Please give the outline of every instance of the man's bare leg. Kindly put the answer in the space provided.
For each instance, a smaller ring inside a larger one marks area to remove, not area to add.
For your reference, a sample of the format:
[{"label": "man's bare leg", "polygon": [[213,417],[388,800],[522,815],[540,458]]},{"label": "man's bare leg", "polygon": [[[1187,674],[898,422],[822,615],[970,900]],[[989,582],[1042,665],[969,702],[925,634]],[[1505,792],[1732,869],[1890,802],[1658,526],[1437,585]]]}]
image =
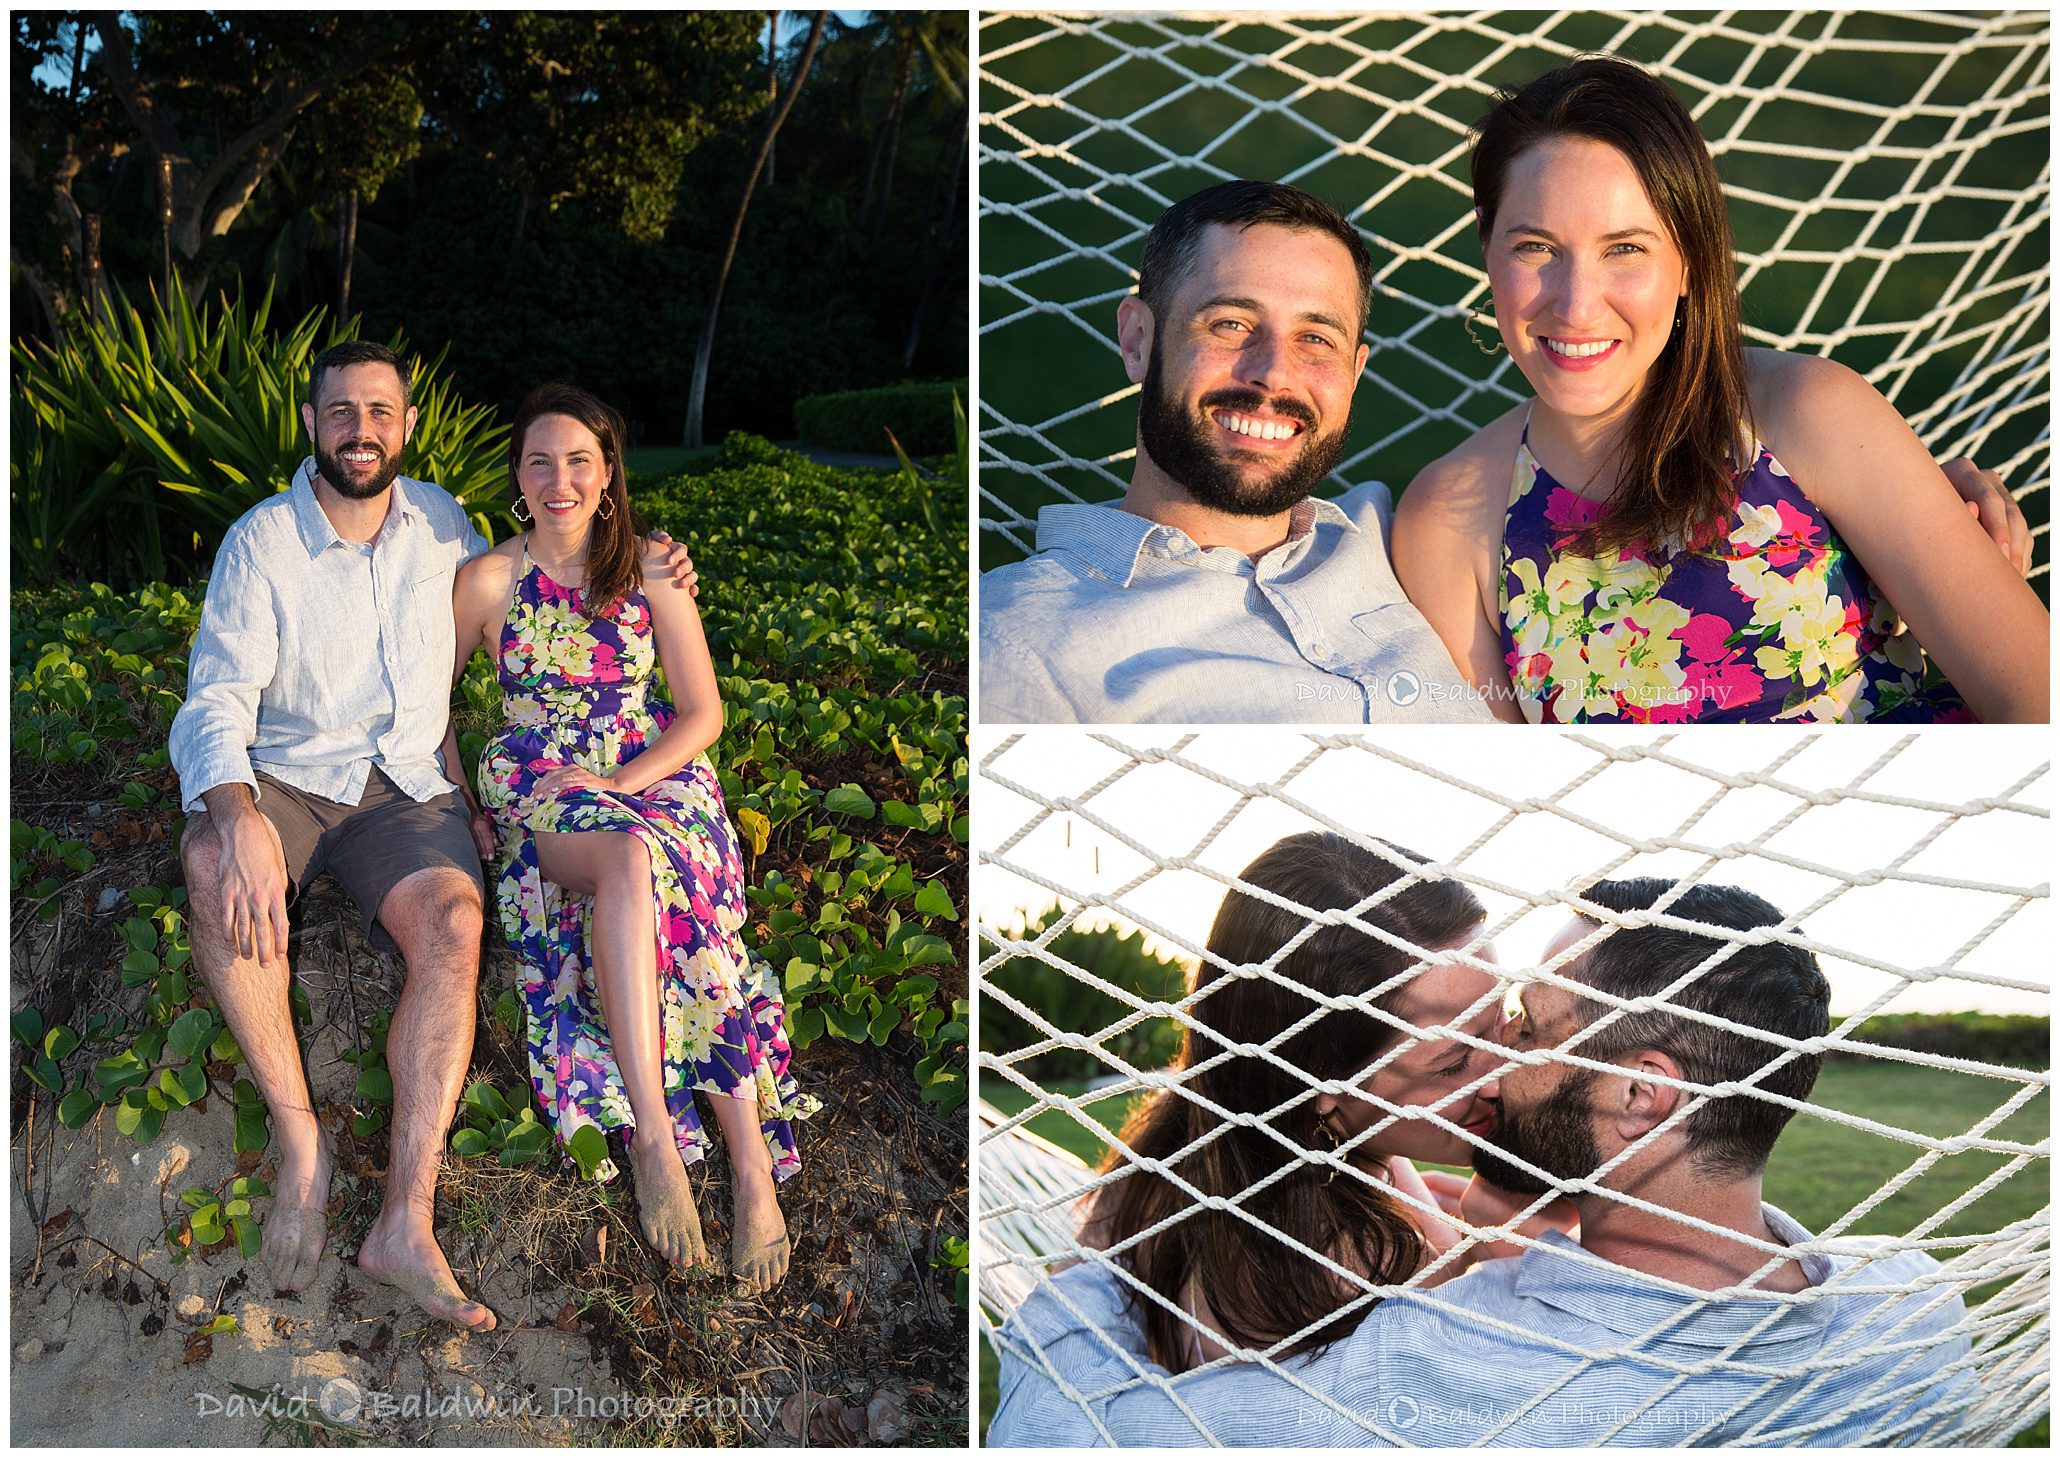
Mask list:
[{"label": "man's bare leg", "polygon": [[187,927],[194,963],[241,1050],[272,1118],[271,1144],[276,1158],[273,1210],[264,1223],[262,1254],[279,1288],[301,1291],[313,1281],[324,1247],[332,1163],[326,1141],[313,1112],[290,1006],[290,970],[281,946],[268,967],[256,955],[239,952],[224,928],[222,849],[213,814],[195,814],[187,820],[181,851],[188,891]]},{"label": "man's bare leg", "polygon": [[358,1263],[364,1272],[405,1292],[432,1315],[481,1331],[496,1326],[494,1313],[462,1292],[434,1235],[434,1192],[443,1144],[469,1067],[475,1019],[482,911],[477,883],[457,870],[441,867],[419,871],[393,886],[377,915],[407,962],[406,982],[389,1030],[387,1056],[394,1087],[394,1119],[385,1202],[359,1250]]}]

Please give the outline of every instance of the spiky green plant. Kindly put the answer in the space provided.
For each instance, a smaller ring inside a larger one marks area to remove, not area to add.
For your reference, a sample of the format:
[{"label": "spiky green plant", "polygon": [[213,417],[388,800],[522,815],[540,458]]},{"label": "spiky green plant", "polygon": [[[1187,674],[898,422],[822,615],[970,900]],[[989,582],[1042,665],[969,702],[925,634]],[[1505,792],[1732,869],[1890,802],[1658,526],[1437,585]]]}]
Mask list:
[{"label": "spiky green plant", "polygon": [[[327,345],[358,335],[357,318],[336,329],[320,308],[275,333],[270,324],[271,292],[251,305],[240,295],[195,303],[176,280],[167,296],[153,288],[141,308],[118,290],[104,316],[80,320],[57,345],[25,340],[15,344],[10,477],[15,580],[46,584],[67,577],[163,579],[179,569],[204,571],[223,530],[251,505],[288,484],[308,449],[299,412],[312,360]],[[418,423],[406,465],[410,475],[437,482],[468,506],[483,532],[500,519],[506,431],[487,406],[465,406],[442,371],[447,348],[413,368]],[[406,358],[404,340],[389,341]]]}]

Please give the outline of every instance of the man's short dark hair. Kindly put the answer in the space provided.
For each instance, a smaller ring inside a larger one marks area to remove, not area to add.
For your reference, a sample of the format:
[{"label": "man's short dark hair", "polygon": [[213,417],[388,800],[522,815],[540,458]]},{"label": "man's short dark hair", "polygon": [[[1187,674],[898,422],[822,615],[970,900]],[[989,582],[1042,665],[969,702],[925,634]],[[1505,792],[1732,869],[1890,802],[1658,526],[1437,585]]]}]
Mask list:
[{"label": "man's short dark hair", "polygon": [[362,364],[385,364],[393,368],[399,380],[403,411],[412,406],[412,384],[408,368],[394,350],[384,344],[361,340],[347,340],[331,346],[316,357],[311,367],[309,405],[318,405],[321,383],[325,373]]},{"label": "man's short dark hair", "polygon": [[[1756,945],[1741,944],[1667,999],[1669,1003],[1798,1040],[1822,1037],[1829,1028],[1829,987],[1813,952],[1777,941]],[[1705,1086],[1754,1078],[1754,1087],[1800,1101],[1808,1099],[1822,1063],[1821,1054],[1798,1054],[1761,1079],[1753,1076],[1788,1052],[1778,1044],[1662,1010],[1629,1013],[1569,1049],[1603,1063],[1642,1048],[1665,1052],[1680,1065],[1684,1080]],[[1625,1000],[1661,993],[1729,944],[1724,938],[1653,926],[1616,929],[1568,970],[1572,977],[1594,989]],[[1746,1094],[1713,1097],[1680,1125],[1697,1166],[1716,1174],[1751,1174],[1763,1169],[1792,1109]],[[1765,900],[1736,886],[1692,885],[1664,909],[1670,917],[1741,931],[1780,923],[1783,913]],[[1589,902],[1619,914],[1649,909],[1679,883],[1663,878],[1597,881],[1579,893]],[[1607,1004],[1576,998],[1576,1014],[1586,1025],[1613,1011]]]},{"label": "man's short dark hair", "polygon": [[1140,266],[1139,297],[1157,320],[1163,319],[1167,305],[1194,267],[1206,228],[1217,223],[1244,230],[1262,224],[1302,231],[1319,231],[1337,239],[1349,252],[1356,272],[1360,330],[1365,327],[1371,300],[1372,260],[1358,232],[1336,207],[1304,189],[1288,184],[1240,179],[1215,185],[1177,201],[1157,219],[1146,240]]}]

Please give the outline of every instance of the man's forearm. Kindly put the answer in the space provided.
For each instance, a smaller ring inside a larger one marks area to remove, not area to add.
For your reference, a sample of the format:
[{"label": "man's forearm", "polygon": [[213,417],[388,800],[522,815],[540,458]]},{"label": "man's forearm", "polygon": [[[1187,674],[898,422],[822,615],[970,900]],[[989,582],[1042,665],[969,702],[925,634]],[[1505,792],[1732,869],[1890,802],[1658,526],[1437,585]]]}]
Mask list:
[{"label": "man's forearm", "polygon": [[464,802],[471,813],[479,813],[480,806],[464,771],[455,728],[455,720],[447,722],[446,733],[440,751],[444,773],[447,779],[456,784]]},{"label": "man's forearm", "polygon": [[247,814],[256,813],[254,797],[251,786],[238,782],[215,785],[203,791],[199,797],[209,814],[217,817],[217,825],[227,826]]}]

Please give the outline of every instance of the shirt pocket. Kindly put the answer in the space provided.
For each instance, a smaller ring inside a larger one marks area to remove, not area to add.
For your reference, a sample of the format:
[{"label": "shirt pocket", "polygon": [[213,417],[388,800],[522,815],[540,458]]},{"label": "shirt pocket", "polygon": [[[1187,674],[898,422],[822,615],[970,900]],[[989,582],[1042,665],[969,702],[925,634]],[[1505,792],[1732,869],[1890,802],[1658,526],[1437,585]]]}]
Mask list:
[{"label": "shirt pocket", "polygon": [[456,640],[456,631],[452,608],[453,571],[446,569],[412,579],[396,625],[398,644],[402,649],[398,675],[401,706],[408,709],[427,709],[448,699]]}]

